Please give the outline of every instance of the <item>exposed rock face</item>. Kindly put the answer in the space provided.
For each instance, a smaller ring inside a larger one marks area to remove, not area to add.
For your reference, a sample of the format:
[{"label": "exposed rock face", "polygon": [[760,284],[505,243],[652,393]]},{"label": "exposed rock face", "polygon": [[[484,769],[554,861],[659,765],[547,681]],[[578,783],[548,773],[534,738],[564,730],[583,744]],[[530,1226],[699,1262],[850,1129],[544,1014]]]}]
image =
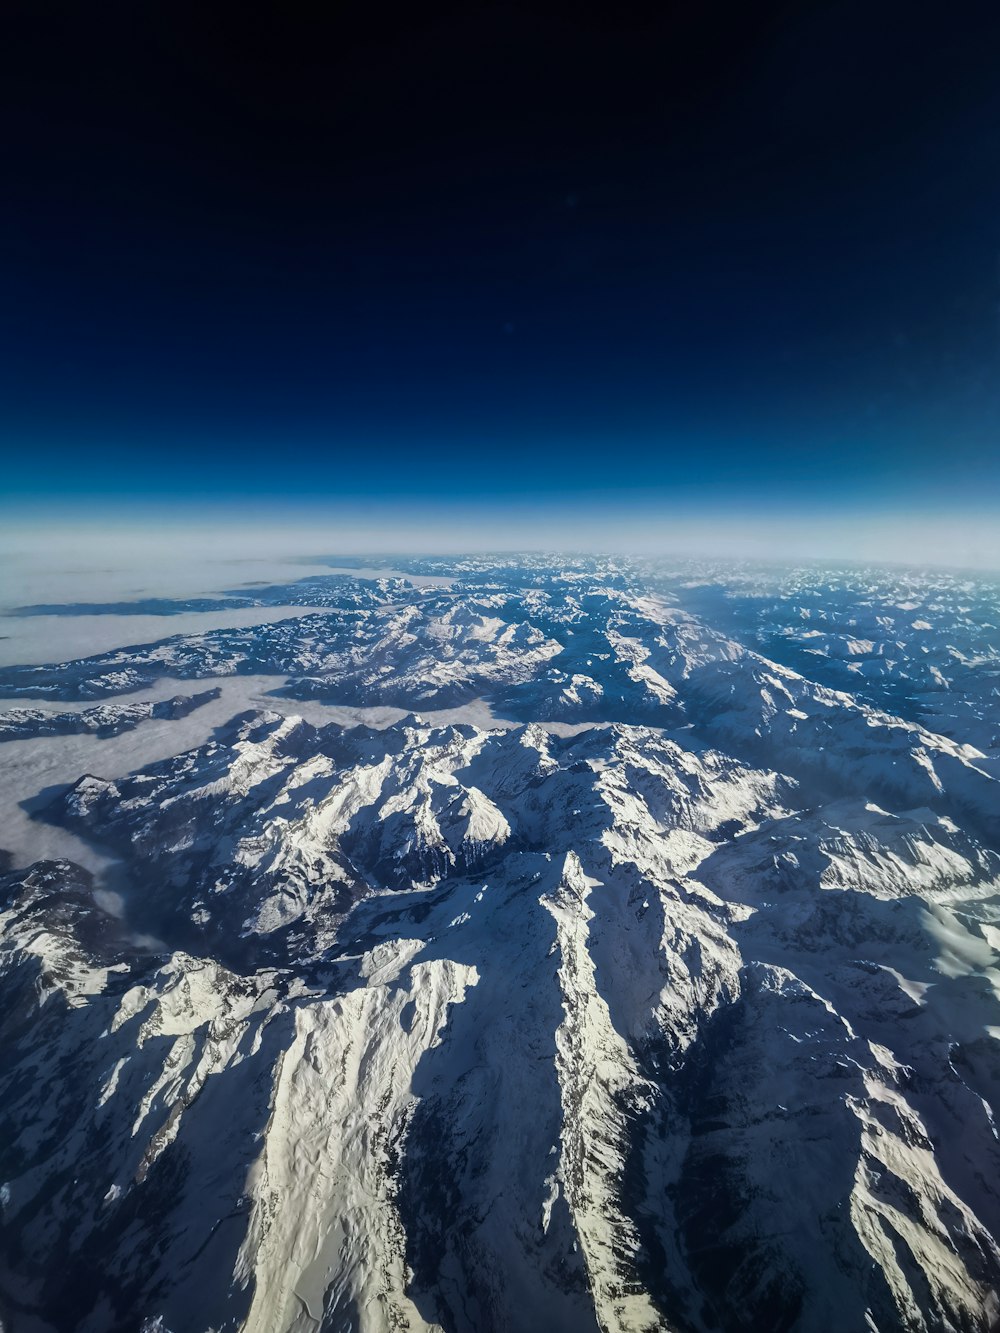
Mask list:
[{"label": "exposed rock face", "polygon": [[269,712],[246,714],[199,748],[114,781],[85,775],[48,813],[120,853],[128,879],[127,924],[99,910],[86,874],[64,860],[8,872],[0,882],[0,1315],[12,1330],[442,1330],[448,1333],[709,1330],[991,1330],[1000,1315],[1000,1056],[998,795],[992,756],[780,665],[701,621],[662,594],[602,586],[552,579],[518,604],[563,605],[580,647],[561,647],[550,628],[484,616],[481,589],[458,593],[436,639],[417,634],[422,654],[447,662],[442,645],[483,643],[508,695],[544,721],[603,718],[567,736],[534,722],[508,729],[432,725],[415,715],[385,729],[321,726]]}]

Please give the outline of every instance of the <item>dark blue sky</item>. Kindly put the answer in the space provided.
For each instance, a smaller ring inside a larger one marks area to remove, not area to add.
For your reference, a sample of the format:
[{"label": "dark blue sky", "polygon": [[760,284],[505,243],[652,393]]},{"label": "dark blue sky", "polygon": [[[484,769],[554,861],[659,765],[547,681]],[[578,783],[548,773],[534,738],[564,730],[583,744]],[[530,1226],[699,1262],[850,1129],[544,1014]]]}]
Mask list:
[{"label": "dark blue sky", "polygon": [[6,491],[14,496],[469,496],[642,490],[697,501],[982,504],[1000,492],[1000,16],[995,5],[877,4],[606,7],[602,17],[570,5],[456,5],[394,21],[382,10],[169,3],[50,4],[25,0],[4,8],[0,81],[6,103],[0,181],[0,413]]}]

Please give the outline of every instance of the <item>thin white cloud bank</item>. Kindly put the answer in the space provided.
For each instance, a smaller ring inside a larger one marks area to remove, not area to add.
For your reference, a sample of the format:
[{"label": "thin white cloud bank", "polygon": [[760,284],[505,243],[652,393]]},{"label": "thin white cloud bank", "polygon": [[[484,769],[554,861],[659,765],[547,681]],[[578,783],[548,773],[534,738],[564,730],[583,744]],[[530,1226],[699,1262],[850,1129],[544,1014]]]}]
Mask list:
[{"label": "thin white cloud bank", "polygon": [[142,505],[8,506],[0,515],[0,606],[42,601],[207,595],[257,582],[287,581],[323,569],[310,560],[337,555],[535,550],[709,556],[787,561],[814,559],[952,566],[1000,571],[1000,503],[972,512],[765,509],[761,507],[698,509],[675,506],[644,493],[554,501],[363,502],[164,506]]}]

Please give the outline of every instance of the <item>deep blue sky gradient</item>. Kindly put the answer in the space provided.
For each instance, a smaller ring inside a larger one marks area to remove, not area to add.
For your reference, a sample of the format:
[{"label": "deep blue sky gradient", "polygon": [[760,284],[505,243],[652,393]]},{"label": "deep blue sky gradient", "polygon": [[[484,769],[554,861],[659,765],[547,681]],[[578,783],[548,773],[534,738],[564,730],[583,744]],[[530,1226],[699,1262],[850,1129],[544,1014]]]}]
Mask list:
[{"label": "deep blue sky gradient", "polygon": [[559,495],[640,489],[681,500],[979,505],[1000,492],[1000,11],[985,3],[956,7],[880,4],[627,7],[599,17],[560,6],[457,6],[391,23],[381,12],[110,3],[99,7],[15,4],[4,19],[2,82],[8,128],[0,170],[0,436],[8,496],[322,497]]}]

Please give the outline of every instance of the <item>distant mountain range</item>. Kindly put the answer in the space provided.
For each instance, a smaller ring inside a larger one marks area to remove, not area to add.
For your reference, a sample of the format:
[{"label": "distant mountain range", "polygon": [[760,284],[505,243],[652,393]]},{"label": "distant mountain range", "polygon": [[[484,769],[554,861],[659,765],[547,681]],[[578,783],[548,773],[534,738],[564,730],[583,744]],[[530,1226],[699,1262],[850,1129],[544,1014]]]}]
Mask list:
[{"label": "distant mountain range", "polygon": [[[246,712],[175,756],[114,778],[93,771],[54,795],[41,816],[116,854],[125,915],[114,914],[86,871],[67,859],[9,868],[0,882],[0,1319],[8,1332],[477,1333],[781,1333],[989,1333],[1000,1317],[1000,587],[969,575],[881,570],[794,569],[531,556],[386,562],[387,577],[308,579],[317,613],[269,624],[184,635],[76,661],[0,670],[0,696],[66,702],[66,712],[0,713],[0,733],[58,746],[60,728],[112,731],[189,712],[213,691],[154,705],[119,700],[165,677],[193,680],[256,674],[285,677],[281,709]],[[313,724],[288,713],[290,699],[410,710],[392,726]],[[434,718],[487,700],[497,726]]]}]

